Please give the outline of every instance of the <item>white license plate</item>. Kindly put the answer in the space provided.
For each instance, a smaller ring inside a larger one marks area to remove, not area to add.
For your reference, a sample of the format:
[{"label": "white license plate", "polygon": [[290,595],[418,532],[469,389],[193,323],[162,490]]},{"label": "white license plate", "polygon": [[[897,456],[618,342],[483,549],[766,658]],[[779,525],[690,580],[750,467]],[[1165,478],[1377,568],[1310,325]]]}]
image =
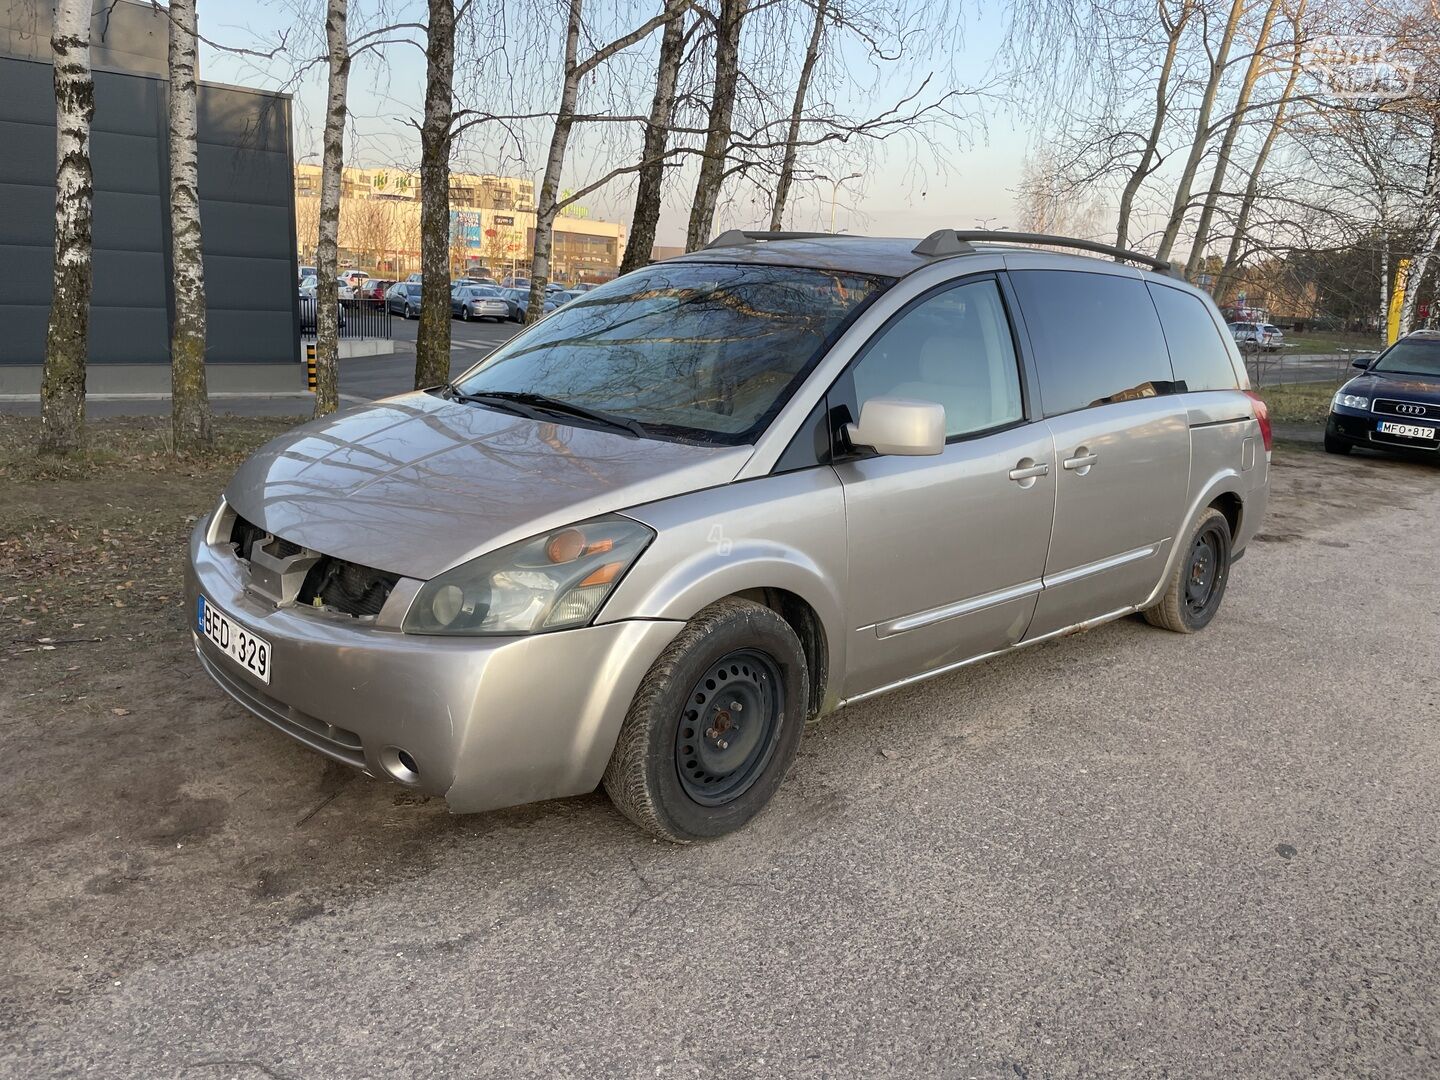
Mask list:
[{"label": "white license plate", "polygon": [[1389,421],[1383,421],[1378,424],[1378,429],[1381,433],[1409,438],[1432,440],[1436,440],[1436,429],[1430,426],[1407,424]]},{"label": "white license plate", "polygon": [[197,631],[239,665],[268,685],[271,673],[271,649],[269,643],[238,624],[206,600],[202,595],[197,600]]}]

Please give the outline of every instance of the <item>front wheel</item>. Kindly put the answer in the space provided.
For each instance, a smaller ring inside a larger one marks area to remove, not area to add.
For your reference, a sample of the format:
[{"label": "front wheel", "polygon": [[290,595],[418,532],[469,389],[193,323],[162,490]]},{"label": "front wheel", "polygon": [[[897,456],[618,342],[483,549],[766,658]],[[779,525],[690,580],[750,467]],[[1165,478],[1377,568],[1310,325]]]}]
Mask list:
[{"label": "front wheel", "polygon": [[604,786],[614,804],[639,827],[668,840],[685,843],[717,837],[739,829],[767,805],[794,760],[808,711],[809,677],[804,651],[793,629],[769,607],[731,597],[705,608],[685,626],[647,673],[631,705],[604,776]]},{"label": "front wheel", "polygon": [[1159,603],[1143,612],[1145,619],[1153,625],[1181,633],[1193,633],[1204,628],[1213,618],[1223,598],[1230,570],[1232,538],[1228,521],[1219,510],[1209,506],[1200,517],[1190,535]]},{"label": "front wheel", "polygon": [[466,322],[470,320],[469,307],[462,307],[460,314],[461,321]]},{"label": "front wheel", "polygon": [[1348,455],[1353,448],[1352,444],[1337,437],[1331,435],[1327,432],[1324,437],[1324,449],[1327,453],[1341,455]]}]

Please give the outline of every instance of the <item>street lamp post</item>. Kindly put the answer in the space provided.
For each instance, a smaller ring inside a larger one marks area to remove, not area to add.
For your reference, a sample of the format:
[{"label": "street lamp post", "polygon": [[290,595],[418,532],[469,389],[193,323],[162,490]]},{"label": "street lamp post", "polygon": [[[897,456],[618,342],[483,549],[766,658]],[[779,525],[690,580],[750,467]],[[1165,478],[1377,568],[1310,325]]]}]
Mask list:
[{"label": "street lamp post", "polygon": [[832,196],[830,202],[829,230],[832,234],[835,230],[835,215],[839,189],[845,183],[851,180],[863,178],[864,173],[856,172],[840,178],[836,179],[823,175],[816,175],[817,180],[826,181],[832,183]]}]

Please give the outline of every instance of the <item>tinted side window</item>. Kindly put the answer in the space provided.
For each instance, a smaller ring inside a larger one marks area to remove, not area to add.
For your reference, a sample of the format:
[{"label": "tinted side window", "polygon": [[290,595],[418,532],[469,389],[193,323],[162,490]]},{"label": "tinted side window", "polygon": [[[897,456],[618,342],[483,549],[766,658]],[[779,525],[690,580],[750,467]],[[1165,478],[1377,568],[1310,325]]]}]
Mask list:
[{"label": "tinted side window", "polygon": [[945,407],[947,437],[970,434],[1010,424],[1023,418],[1017,359],[997,283],[989,279],[968,283],[928,296],[892,320],[876,335],[852,371],[856,400],[860,403],[875,397],[895,397],[937,402]]},{"label": "tinted side window", "polygon": [[1203,301],[1190,294],[1152,283],[1148,287],[1160,317],[1174,373],[1180,390],[1199,391],[1237,388],[1237,379],[1222,337]]},{"label": "tinted side window", "polygon": [[1027,270],[1010,272],[1035,354],[1045,415],[1054,415],[1092,406],[1174,392],[1173,376],[1158,318],[1142,280],[1080,271]]}]

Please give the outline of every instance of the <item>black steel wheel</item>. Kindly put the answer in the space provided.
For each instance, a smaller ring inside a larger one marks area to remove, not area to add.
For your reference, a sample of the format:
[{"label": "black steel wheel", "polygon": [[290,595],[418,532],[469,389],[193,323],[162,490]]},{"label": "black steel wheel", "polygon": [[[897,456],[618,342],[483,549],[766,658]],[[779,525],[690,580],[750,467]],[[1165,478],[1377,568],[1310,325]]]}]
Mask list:
[{"label": "black steel wheel", "polygon": [[698,804],[717,807],[746,792],[773,755],[784,703],[784,685],[774,660],[762,652],[747,649],[729,653],[712,666],[693,687],[677,727],[674,749],[676,767],[682,788]]},{"label": "black steel wheel", "polygon": [[616,806],[637,825],[665,839],[683,843],[720,836],[740,828],[767,805],[795,757],[809,708],[809,672],[805,652],[792,627],[775,611],[757,603],[732,597],[716,602],[695,615],[660,655],[642,681],[623,724],[604,777],[605,789]]},{"label": "black steel wheel", "polygon": [[1181,633],[1192,633],[1204,628],[1213,618],[1221,603],[1229,577],[1232,537],[1228,520],[1217,508],[1209,507],[1200,516],[1181,552],[1159,603],[1144,612],[1145,618],[1153,625]]}]

